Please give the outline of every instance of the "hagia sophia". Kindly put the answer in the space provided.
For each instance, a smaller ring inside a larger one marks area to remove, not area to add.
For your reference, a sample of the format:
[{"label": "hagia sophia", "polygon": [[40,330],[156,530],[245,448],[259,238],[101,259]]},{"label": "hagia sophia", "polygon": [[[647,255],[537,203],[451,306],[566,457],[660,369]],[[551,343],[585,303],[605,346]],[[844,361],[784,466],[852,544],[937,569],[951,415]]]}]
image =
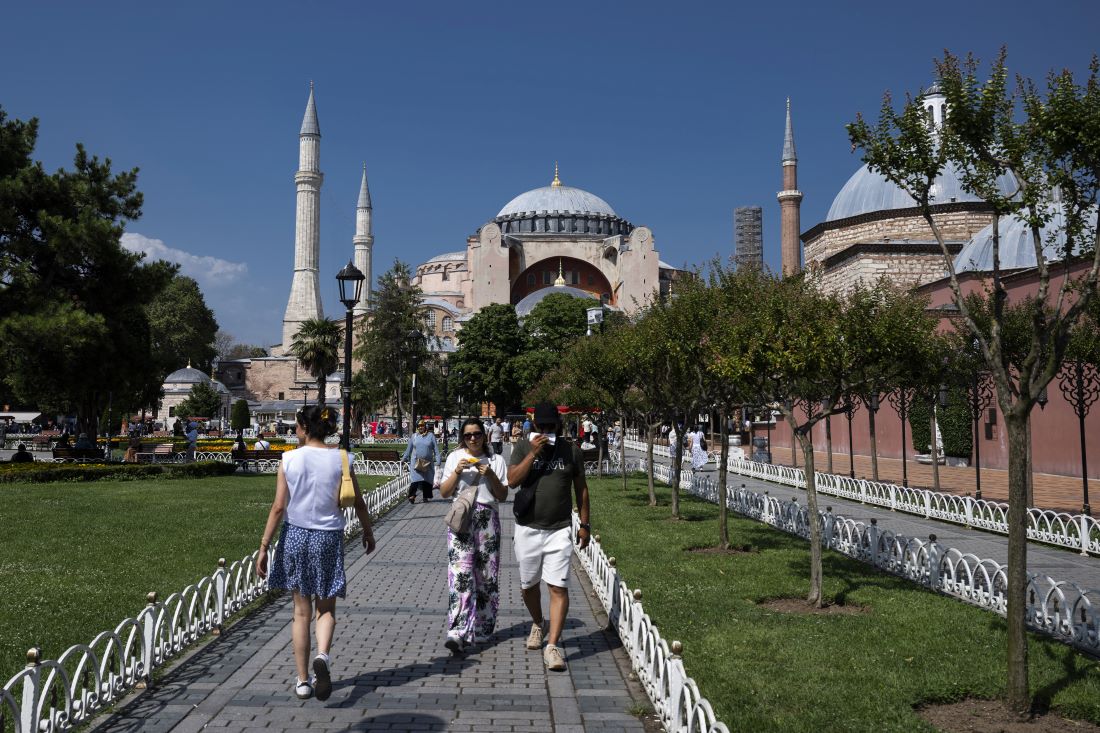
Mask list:
[{"label": "hagia sophia", "polygon": [[[517,194],[466,239],[464,248],[440,254],[416,266],[414,284],[421,288],[428,311],[426,334],[435,336],[433,349],[447,353],[455,350],[463,323],[484,306],[494,303],[512,303],[522,319],[548,293],[563,292],[630,314],[655,297],[667,295],[684,272],[660,260],[659,233],[629,220],[600,195],[565,184],[556,164],[550,184]],[[950,308],[945,263],[933,233],[910,196],[867,166],[858,168],[836,194],[824,220],[801,231],[798,163],[789,101],[780,159],[780,258],[783,275],[804,271],[826,291],[844,291],[858,282],[871,283],[883,277],[902,287],[919,289],[938,307]],[[231,399],[246,398],[258,423],[290,418],[317,383],[285,350],[302,321],[322,316],[319,280],[320,127],[312,85],[299,135],[295,244],[291,287],[283,322],[283,343],[273,347],[269,357],[220,361],[210,378],[194,369],[183,369],[167,378],[165,409],[196,380],[211,380],[225,396],[226,410]],[[991,269],[992,207],[964,190],[958,170],[945,168],[933,188],[932,217],[945,236],[961,279],[976,284]],[[371,305],[373,236],[371,199],[364,167],[356,210],[356,231],[348,254],[367,279],[354,317],[367,318]],[[1024,283],[1035,265],[1034,252],[1020,223],[1002,222],[1001,267]],[[1059,473],[1080,472],[1075,451],[1063,443],[1036,457],[1036,469]],[[984,420],[983,463],[1003,463],[1006,448],[994,409]],[[931,126],[943,124],[946,98],[934,83],[921,96]],[[879,455],[894,456],[898,441],[892,437],[896,415],[879,415]],[[1044,418],[1073,419],[1071,408],[1060,398],[1046,410]],[[339,399],[339,373],[330,376],[327,397]],[[1006,175],[997,182],[1002,193],[1012,194],[1016,182]],[[869,452],[866,435],[855,440],[856,452]]]}]

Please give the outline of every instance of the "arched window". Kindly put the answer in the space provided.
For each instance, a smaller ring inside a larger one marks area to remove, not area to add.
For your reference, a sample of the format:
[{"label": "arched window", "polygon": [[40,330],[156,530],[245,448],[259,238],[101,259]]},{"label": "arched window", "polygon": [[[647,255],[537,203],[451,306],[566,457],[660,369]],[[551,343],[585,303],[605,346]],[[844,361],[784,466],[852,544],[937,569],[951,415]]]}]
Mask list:
[{"label": "arched window", "polygon": [[429,310],[427,316],[427,325],[429,329],[434,331],[436,324],[436,314],[435,310]]},{"label": "arched window", "polygon": [[442,330],[445,332],[453,332],[453,319],[449,316],[444,316],[442,323]]}]

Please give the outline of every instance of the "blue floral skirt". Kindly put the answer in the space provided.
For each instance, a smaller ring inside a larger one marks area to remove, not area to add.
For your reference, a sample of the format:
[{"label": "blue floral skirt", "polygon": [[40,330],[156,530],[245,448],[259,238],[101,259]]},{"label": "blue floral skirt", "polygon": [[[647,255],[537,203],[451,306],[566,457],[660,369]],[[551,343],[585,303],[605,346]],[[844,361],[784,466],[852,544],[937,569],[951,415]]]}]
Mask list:
[{"label": "blue floral skirt", "polygon": [[343,532],[339,530],[311,530],[284,523],[280,541],[275,549],[269,576],[268,588],[294,591],[304,596],[326,599],[336,597],[344,598],[346,594],[346,582],[343,559]]}]

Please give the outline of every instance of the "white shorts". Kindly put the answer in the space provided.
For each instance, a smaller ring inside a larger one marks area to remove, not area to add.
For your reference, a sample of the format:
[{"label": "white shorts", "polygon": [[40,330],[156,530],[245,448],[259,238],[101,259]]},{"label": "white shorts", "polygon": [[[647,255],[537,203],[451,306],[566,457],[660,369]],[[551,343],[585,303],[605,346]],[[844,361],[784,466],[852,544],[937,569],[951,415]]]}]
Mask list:
[{"label": "white shorts", "polygon": [[518,524],[515,526],[514,547],[515,553],[518,563],[521,588],[525,589],[536,586],[541,580],[552,586],[563,587],[568,586],[573,545],[570,526],[555,530],[545,530],[526,527]]}]

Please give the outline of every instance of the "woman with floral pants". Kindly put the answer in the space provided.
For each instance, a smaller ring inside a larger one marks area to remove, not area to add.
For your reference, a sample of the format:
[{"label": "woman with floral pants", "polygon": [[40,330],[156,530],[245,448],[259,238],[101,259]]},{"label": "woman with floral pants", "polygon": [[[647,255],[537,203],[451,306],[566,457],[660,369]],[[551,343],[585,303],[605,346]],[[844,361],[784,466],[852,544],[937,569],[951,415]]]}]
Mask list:
[{"label": "woman with floral pants", "polygon": [[499,571],[500,525],[498,502],[507,498],[506,467],[503,457],[491,453],[487,446],[484,429],[479,419],[471,418],[462,423],[461,446],[447,457],[439,492],[445,498],[467,490],[476,492],[476,501],[467,533],[456,533],[448,527],[448,614],[445,646],[457,655],[470,643],[487,641],[494,631],[499,601]]}]

